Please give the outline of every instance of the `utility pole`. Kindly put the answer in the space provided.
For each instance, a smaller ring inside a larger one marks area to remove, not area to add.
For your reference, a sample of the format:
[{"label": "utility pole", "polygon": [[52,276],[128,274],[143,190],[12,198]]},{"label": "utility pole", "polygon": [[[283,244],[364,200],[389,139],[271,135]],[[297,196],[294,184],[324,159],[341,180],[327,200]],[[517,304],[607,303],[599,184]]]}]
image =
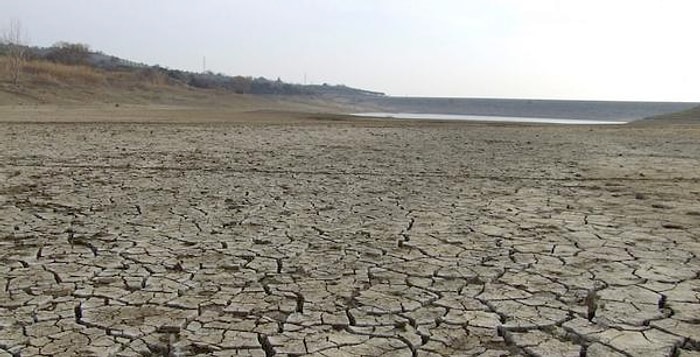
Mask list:
[{"label": "utility pole", "polygon": [[202,73],[205,73],[206,71],[206,56],[203,56],[202,69],[203,67]]}]

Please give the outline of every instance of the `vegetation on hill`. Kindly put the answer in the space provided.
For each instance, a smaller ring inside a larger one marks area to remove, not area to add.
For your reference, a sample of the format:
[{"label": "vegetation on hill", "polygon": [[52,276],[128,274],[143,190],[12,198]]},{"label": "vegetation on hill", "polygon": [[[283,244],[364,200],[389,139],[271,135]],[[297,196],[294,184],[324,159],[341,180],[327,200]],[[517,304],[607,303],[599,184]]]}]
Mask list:
[{"label": "vegetation on hill", "polygon": [[[306,85],[287,83],[279,79],[272,80],[261,77],[237,76],[208,72],[199,73],[148,65],[127,60],[90,50],[89,46],[83,44],[60,42],[48,48],[30,47],[6,41],[0,47],[0,89],[18,91],[24,86],[29,87],[36,85],[49,86],[81,86],[125,88],[135,87],[144,89],[156,87],[166,87],[200,89],[212,89],[241,94],[268,95],[375,96],[381,96],[381,93],[352,88],[342,85]],[[16,57],[17,50],[22,52],[21,58]]]}]

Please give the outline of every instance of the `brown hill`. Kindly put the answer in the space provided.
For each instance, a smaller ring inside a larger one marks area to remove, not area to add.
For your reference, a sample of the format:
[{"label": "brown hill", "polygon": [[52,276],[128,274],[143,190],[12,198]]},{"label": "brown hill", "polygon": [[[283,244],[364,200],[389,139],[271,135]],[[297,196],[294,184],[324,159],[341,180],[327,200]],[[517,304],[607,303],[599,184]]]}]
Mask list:
[{"label": "brown hill", "polygon": [[[255,119],[264,121],[270,118],[280,118],[279,113],[334,113],[352,110],[347,106],[322,96],[304,95],[262,95],[240,94],[224,89],[214,89],[196,88],[161,75],[148,69],[103,69],[92,66],[60,64],[44,60],[35,60],[24,62],[18,83],[13,83],[6,56],[0,56],[0,121],[45,122],[108,122],[112,121],[181,122],[217,122]],[[292,119],[296,115],[283,115]]]},{"label": "brown hill", "polygon": [[700,124],[700,105],[687,110],[651,117],[640,122],[642,123],[658,123],[681,124]]},{"label": "brown hill", "polygon": [[241,109],[251,109],[262,108],[279,109],[288,107],[287,103],[293,107],[298,107],[299,102],[312,103],[313,107],[321,105],[312,98],[301,100],[292,96],[283,100],[270,96],[240,95],[227,90],[195,88],[172,80],[153,71],[128,69],[118,70],[108,70],[82,65],[69,65],[40,60],[29,61],[24,64],[18,84],[11,83],[6,57],[0,56],[0,105],[29,105],[52,104],[62,105],[107,104],[142,104],[185,105],[233,107]]}]

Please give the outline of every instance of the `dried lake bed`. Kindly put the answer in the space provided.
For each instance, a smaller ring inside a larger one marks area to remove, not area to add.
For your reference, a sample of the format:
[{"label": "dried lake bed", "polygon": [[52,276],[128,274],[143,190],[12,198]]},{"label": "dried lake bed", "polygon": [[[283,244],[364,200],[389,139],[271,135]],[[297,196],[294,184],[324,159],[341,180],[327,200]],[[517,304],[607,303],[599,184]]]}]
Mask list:
[{"label": "dried lake bed", "polygon": [[298,355],[337,356],[700,356],[700,127],[650,125],[580,126],[308,120],[292,123],[280,121],[195,124],[85,123],[0,123],[0,356],[286,356]]}]

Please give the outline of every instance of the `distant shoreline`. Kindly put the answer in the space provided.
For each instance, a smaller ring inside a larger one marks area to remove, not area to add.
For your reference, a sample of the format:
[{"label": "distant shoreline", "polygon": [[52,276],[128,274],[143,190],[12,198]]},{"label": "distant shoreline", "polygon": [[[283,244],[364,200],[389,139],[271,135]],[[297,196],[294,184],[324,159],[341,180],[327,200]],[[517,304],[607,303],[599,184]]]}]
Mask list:
[{"label": "distant shoreline", "polygon": [[514,116],[459,115],[449,114],[422,113],[418,114],[414,113],[367,112],[365,113],[354,113],[350,116],[360,117],[400,119],[413,120],[437,120],[460,121],[486,122],[536,124],[554,124],[577,125],[618,125],[627,124],[629,121],[613,121],[584,119],[550,118],[524,117]]},{"label": "distant shoreline", "polygon": [[627,102],[605,101],[501,99],[483,98],[435,98],[413,97],[373,97],[364,96],[353,98],[351,103],[362,109],[353,111],[357,113],[400,113],[442,115],[450,115],[496,117],[509,117],[555,119],[582,120],[613,122],[630,122],[661,115],[684,111],[694,107],[700,103],[680,102]]}]

